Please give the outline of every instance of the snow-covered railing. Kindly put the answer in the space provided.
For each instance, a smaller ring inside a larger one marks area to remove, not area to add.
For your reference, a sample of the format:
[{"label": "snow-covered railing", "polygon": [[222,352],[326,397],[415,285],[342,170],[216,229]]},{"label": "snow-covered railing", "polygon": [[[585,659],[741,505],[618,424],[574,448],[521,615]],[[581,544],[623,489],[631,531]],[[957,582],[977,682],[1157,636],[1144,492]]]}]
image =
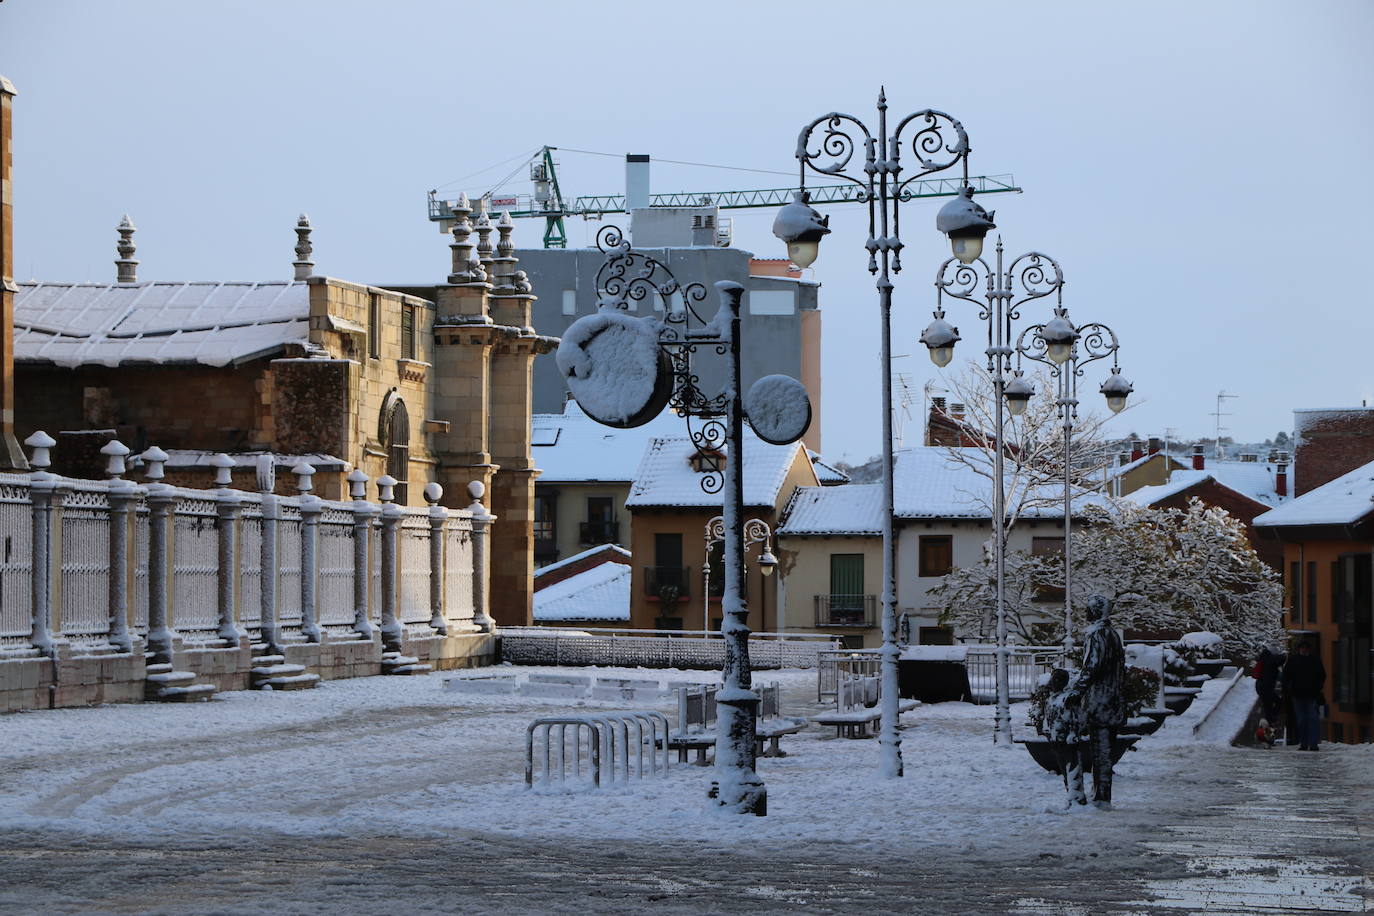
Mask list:
[{"label": "snow-covered railing", "polygon": [[817,653],[817,703],[836,698],[842,666],[849,674],[863,676],[875,676],[879,674],[880,666],[880,651],[876,649],[866,650],[826,650]]},{"label": "snow-covered railing", "polygon": [[629,782],[632,776],[637,779],[667,774],[670,767],[668,719],[662,713],[648,711],[634,711],[536,719],[527,729],[525,779],[527,787],[567,789],[570,770],[575,787],[589,777],[593,787]]},{"label": "snow-covered railing", "polygon": [[[700,631],[605,629],[582,631],[557,627],[502,628],[502,659],[517,664],[552,665],[606,665],[632,667],[661,667],[704,669],[721,668],[725,659],[725,644],[718,634],[704,634]],[[839,638],[826,634],[752,633],[748,642],[752,668],[816,667],[818,651],[834,648]]]},{"label": "snow-covered railing", "polygon": [[[350,502],[324,501],[311,494],[311,466],[296,466],[298,496],[273,496],[270,467],[259,469],[260,493],[232,489],[232,459],[219,455],[216,491],[182,488],[161,483],[165,453],[154,447],[143,454],[146,483],[123,480],[128,449],[114,441],[106,445],[109,481],[75,480],[46,472],[53,440],[39,432],[26,443],[35,447],[31,475],[0,474],[0,648],[50,650],[55,640],[131,649],[139,638],[157,655],[168,655],[175,639],[205,645],[235,645],[244,634],[277,647],[284,641],[320,641],[324,632],[368,638],[379,628],[386,634],[491,630],[485,607],[485,539],[491,518],[477,501],[464,510],[439,507],[443,492],[436,483],[425,488],[426,507],[401,507],[391,502],[391,478],[378,479],[381,505],[361,499],[368,478],[355,470],[350,478],[355,498]],[[480,499],[480,484],[469,490]]]},{"label": "snow-covered railing", "polygon": [[[1014,699],[1026,699],[1037,688],[1040,677],[1063,664],[1063,648],[1054,646],[1009,646],[1008,651],[1009,695]],[[996,693],[996,673],[997,647],[990,645],[968,645],[965,664],[973,700],[978,703],[995,701]]]}]

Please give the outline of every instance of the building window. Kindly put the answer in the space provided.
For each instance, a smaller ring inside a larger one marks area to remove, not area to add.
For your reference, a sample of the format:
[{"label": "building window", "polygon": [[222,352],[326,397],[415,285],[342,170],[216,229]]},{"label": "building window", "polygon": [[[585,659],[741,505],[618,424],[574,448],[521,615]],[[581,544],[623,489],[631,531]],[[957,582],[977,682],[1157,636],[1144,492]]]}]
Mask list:
[{"label": "building window", "polygon": [[556,556],[556,495],[549,493],[536,493],[534,500],[534,514],[533,533],[536,555],[546,557],[552,554]]},{"label": "building window", "polygon": [[403,304],[401,311],[401,351],[403,359],[416,360],[416,310],[414,306],[409,304]]},{"label": "building window", "polygon": [[398,482],[395,488],[395,502],[403,505],[408,503],[409,446],[410,430],[407,411],[404,402],[395,396],[393,391],[389,396],[384,407],[385,427],[386,432],[384,438],[387,454],[387,473]]},{"label": "building window", "polygon": [[749,290],[748,295],[748,313],[754,315],[790,316],[796,312],[796,294],[791,290]]},{"label": "building window", "polygon": [[576,289],[564,289],[562,292],[562,314],[568,316],[577,315]]},{"label": "building window", "polygon": [[381,301],[379,295],[375,293],[370,293],[368,308],[368,353],[370,357],[375,359],[380,357]]},{"label": "building window", "polygon": [[580,542],[584,544],[595,544],[618,543],[619,537],[618,525],[615,520],[613,498],[608,496],[593,496],[586,499],[586,521],[581,525]]},{"label": "building window", "polygon": [[703,448],[694,453],[690,460],[691,465],[695,473],[722,473],[725,467],[726,457],[724,453],[718,450],[710,448]]},{"label": "building window", "polygon": [[1286,588],[1291,620],[1295,624],[1301,624],[1303,620],[1302,610],[1301,571],[1301,562],[1294,561],[1289,563],[1289,573]]},{"label": "building window", "polygon": [[952,553],[952,535],[928,535],[919,537],[919,565],[918,576],[923,577],[939,577],[947,575],[953,570]]},{"label": "building window", "polygon": [[1317,564],[1313,561],[1308,561],[1306,572],[1306,593],[1307,621],[1312,622],[1317,621],[1317,579],[1316,568]]}]

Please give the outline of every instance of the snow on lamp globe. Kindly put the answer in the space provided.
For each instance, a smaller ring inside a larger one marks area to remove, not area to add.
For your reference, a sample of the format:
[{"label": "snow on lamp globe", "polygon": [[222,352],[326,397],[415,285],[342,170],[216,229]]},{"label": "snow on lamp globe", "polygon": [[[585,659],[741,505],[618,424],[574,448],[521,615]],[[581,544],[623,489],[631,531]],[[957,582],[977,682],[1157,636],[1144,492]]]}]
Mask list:
[{"label": "snow on lamp globe", "polygon": [[962,264],[970,264],[979,258],[982,252],[984,238],[988,231],[997,227],[993,221],[995,211],[990,212],[974,201],[972,188],[965,184],[955,198],[944,205],[937,214],[936,228],[949,238],[953,255]]},{"label": "snow on lamp globe", "polygon": [[953,357],[954,346],[960,338],[957,328],[944,320],[943,310],[935,312],[935,320],[921,333],[919,341],[927,346],[932,362],[938,367],[943,368],[949,365]]},{"label": "snow on lamp globe", "polygon": [[1125,377],[1121,375],[1119,367],[1113,367],[1110,376],[1101,384],[1100,391],[1106,398],[1109,409],[1114,413],[1119,413],[1126,405],[1127,398],[1133,392],[1133,386]]},{"label": "snow on lamp globe", "polygon": [[764,552],[759,556],[758,565],[763,576],[767,577],[772,575],[778,564],[777,558],[765,547]]},{"label": "snow on lamp globe", "polygon": [[1057,365],[1062,365],[1071,357],[1074,345],[1080,335],[1068,317],[1066,309],[1056,308],[1054,317],[1042,326],[1039,335],[1046,347],[1046,356]]},{"label": "snow on lamp globe", "polygon": [[780,208],[772,228],[773,234],[787,245],[788,258],[799,268],[809,267],[817,259],[820,240],[832,231],[828,228],[828,216],[823,216],[809,204],[809,195],[804,191],[796,191],[793,201]]},{"label": "snow on lamp globe", "polygon": [[1012,416],[1021,416],[1035,392],[1034,385],[1018,371],[1013,379],[1004,386],[1004,394],[1008,410]]}]

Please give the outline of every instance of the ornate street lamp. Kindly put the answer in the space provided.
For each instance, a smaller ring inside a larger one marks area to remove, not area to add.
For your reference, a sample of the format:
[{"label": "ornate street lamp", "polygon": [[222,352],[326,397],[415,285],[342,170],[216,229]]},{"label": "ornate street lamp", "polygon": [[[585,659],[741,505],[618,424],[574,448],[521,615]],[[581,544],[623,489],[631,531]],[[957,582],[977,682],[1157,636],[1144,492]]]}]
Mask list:
[{"label": "ornate street lamp", "polygon": [[[903,772],[898,716],[898,657],[895,567],[891,351],[892,275],[901,271],[900,205],[916,197],[912,183],[921,177],[962,165],[963,192],[945,208],[958,206],[958,210],[941,211],[941,230],[954,233],[951,242],[958,255],[976,257],[983,236],[993,225],[991,216],[974,203],[968,184],[968,138],[960,122],[945,113],[927,108],[906,116],[889,132],[885,92],[880,91],[877,104],[878,126],[876,134],[855,116],[834,111],[814,120],[800,131],[795,155],[799,163],[802,192],[780,212],[773,228],[799,268],[814,263],[820,239],[829,232],[825,219],[808,205],[805,190],[808,171],[856,184],[868,208],[868,270],[877,277],[881,329],[882,405],[882,481],[884,498],[881,681],[881,773],[887,777],[900,777]],[[950,355],[959,337],[957,330],[947,324],[929,329],[933,358]],[[903,161],[904,154],[916,160],[910,167]]]},{"label": "ornate street lamp", "polygon": [[[608,257],[596,276],[597,289],[604,291],[596,313],[579,318],[565,332],[555,358],[571,393],[588,416],[609,426],[630,427],[645,424],[667,405],[685,418],[697,455],[725,455],[724,466],[699,464],[702,491],[722,494],[725,592],[722,603],[725,656],[722,688],[718,695],[717,778],[711,794],[718,805],[738,813],[765,815],[767,810],[766,788],[755,767],[755,732],[759,697],[751,689],[747,610],[743,595],[744,561],[743,422],[747,419],[760,439],[777,444],[794,442],[806,432],[811,420],[810,402],[801,383],[782,375],[764,376],[742,395],[740,380],[740,283],[717,281],[721,312],[707,324],[694,307],[707,297],[703,283],[681,286],[665,264],[632,250],[618,228],[609,225],[597,233],[597,245]],[[723,390],[712,395],[702,390],[693,358],[699,350],[727,357]],[[667,312],[663,318],[628,316],[628,307],[655,294],[667,301],[681,291],[683,308]]]},{"label": "ornate street lamp", "polygon": [[[1064,636],[1063,641],[1066,665],[1070,663],[1074,645],[1072,632],[1072,540],[1071,444],[1073,429],[1078,416],[1078,381],[1087,365],[1110,356],[1112,360],[1111,373],[1100,389],[1113,413],[1122,410],[1133,387],[1121,373],[1117,360],[1119,343],[1115,332],[1103,323],[1092,323],[1075,328],[1068,317],[1067,310],[1060,306],[1050,321],[1028,327],[1019,334],[1015,348],[1018,359],[1016,377],[1007,387],[1007,397],[1010,403],[1012,386],[1023,379],[1019,364],[1023,357],[1048,366],[1051,376],[1057,380],[1056,410],[1063,427],[1063,488]],[[1071,329],[1073,338],[1065,353],[1055,350],[1068,337],[1065,328]],[[1034,391],[1027,381],[1028,399]],[[1057,352],[1065,358],[1056,359]]]},{"label": "ornate street lamp", "polygon": [[[995,267],[977,256],[965,261],[968,253],[967,240],[961,253],[958,236],[950,235],[956,255],[942,263],[936,275],[937,305],[932,323],[921,336],[937,366],[947,365],[952,355],[953,342],[940,346],[942,328],[946,326],[943,307],[945,296],[977,305],[979,317],[987,323],[987,369],[994,383],[993,503],[992,520],[996,582],[997,704],[994,731],[996,744],[1011,746],[1008,627],[1005,600],[1006,504],[1004,467],[1005,447],[1005,412],[1020,414],[1034,390],[1022,376],[1012,374],[1012,324],[1025,304],[1051,295],[1062,296],[1063,275],[1056,260],[1038,252],[1027,252],[1006,263],[1000,237],[995,248]],[[1067,319],[1052,332],[1055,346],[1063,345],[1063,335],[1077,335]]]},{"label": "ornate street lamp", "polygon": [[[767,577],[771,576],[779,563],[768,547],[773,532],[763,519],[752,518],[745,522],[743,532],[745,550],[757,544],[762,545],[757,563],[762,576]],[[703,634],[710,634],[710,578],[711,572],[710,555],[713,547],[724,540],[725,535],[723,518],[717,515],[706,524],[704,533],[705,545],[705,560],[703,564]],[[762,616],[766,617],[766,604],[762,604]]]}]

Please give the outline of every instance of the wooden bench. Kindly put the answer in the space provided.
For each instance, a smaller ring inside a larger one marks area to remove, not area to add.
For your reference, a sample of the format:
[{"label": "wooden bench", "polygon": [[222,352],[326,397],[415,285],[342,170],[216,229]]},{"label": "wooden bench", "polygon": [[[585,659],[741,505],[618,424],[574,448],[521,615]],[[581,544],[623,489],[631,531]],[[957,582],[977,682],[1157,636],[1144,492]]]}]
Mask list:
[{"label": "wooden bench", "polygon": [[[802,731],[809,725],[809,720],[802,717],[791,717],[782,715],[780,707],[780,686],[775,682],[756,689],[760,696],[760,707],[755,729],[756,741],[756,755],[766,757],[783,757],[787,755],[779,746],[780,739],[784,736]],[[763,746],[768,741],[767,749]]]}]

